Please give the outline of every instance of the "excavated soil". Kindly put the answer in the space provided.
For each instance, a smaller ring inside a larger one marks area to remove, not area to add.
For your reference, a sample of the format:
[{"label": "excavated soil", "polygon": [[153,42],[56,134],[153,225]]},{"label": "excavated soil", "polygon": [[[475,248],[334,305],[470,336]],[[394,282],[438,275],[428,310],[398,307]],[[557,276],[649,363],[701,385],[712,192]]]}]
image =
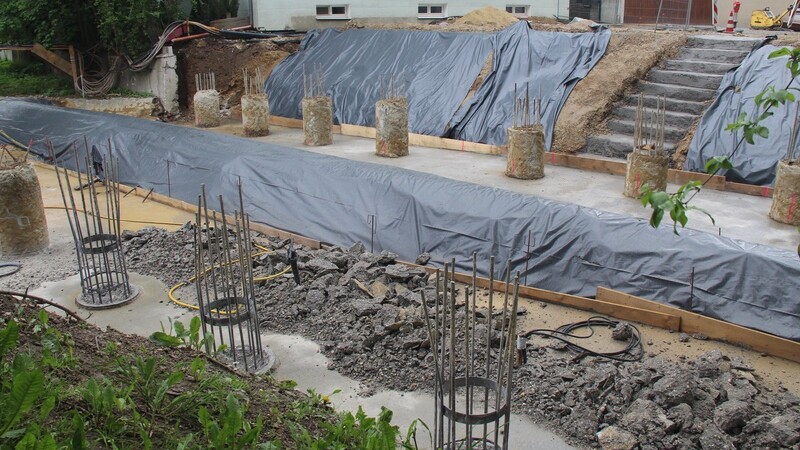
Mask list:
[{"label": "excavated soil", "polygon": [[614,28],[606,53],[599,62],[584,79],[578,82],[566,102],[559,116],[555,129],[552,151],[567,153],[576,153],[585,147],[588,136],[607,132],[605,121],[609,117],[614,103],[623,98],[636,81],[644,77],[650,69],[662,61],[674,55],[686,42],[687,34],[683,32],[658,32],[620,28]]},{"label": "excavated soil", "polygon": [[[216,80],[216,88],[220,95],[220,102],[223,109],[238,107],[241,97],[244,93],[244,87],[242,69],[247,68],[249,73],[255,73],[258,67],[266,80],[277,64],[299,48],[299,40],[283,43],[283,41],[269,40],[250,41],[230,40],[208,37],[177,44],[174,50],[178,59],[179,89],[179,101],[182,107],[191,112],[193,97],[196,91],[194,74],[214,72]],[[236,110],[232,114],[237,115]]]}]

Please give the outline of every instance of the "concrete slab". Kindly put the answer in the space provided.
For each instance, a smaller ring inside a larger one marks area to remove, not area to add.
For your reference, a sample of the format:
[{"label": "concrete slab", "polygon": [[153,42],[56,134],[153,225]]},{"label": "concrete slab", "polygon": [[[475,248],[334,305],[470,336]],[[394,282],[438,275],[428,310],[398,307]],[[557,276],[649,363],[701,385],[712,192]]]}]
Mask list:
[{"label": "concrete slab", "polygon": [[[539,180],[519,180],[504,176],[506,162],[504,157],[420,147],[411,147],[409,156],[395,159],[382,158],[375,155],[374,140],[335,134],[333,146],[309,147],[302,144],[303,130],[272,126],[272,135],[257,140],[355,160],[400,167],[453,179],[571,203],[648,220],[651,210],[644,209],[639,201],[622,196],[624,177],[555,166],[545,166],[545,177]],[[800,235],[794,227],[772,221],[767,216],[772,199],[707,189],[695,198],[693,205],[710,211],[717,223],[713,226],[704,214],[694,211],[689,212],[690,228],[751,242],[795,251],[800,241]],[[241,135],[241,124],[228,123],[212,131]],[[678,187],[671,184],[667,189],[674,192]]]}]

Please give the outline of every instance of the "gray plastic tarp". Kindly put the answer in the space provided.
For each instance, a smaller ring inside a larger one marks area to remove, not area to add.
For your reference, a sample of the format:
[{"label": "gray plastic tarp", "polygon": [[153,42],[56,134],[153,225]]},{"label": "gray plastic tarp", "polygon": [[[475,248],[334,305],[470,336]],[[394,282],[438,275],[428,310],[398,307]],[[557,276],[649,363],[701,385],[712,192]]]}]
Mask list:
[{"label": "gray plastic tarp", "polygon": [[[21,143],[35,139],[34,150],[43,155],[41,140],[49,136],[58,152],[87,137],[90,144],[103,144],[110,138],[120,159],[121,182],[165,194],[168,190],[167,168],[169,163],[172,196],[194,204],[203,182],[211,198],[221,195],[236,205],[236,182],[242,178],[248,212],[257,221],[339,245],[370,241],[371,229],[367,216],[376,216],[375,250],[392,250],[408,261],[427,250],[437,263],[456,256],[459,271],[471,271],[471,253],[479,253],[480,273],[487,276],[489,255],[497,256],[497,276],[501,276],[511,258],[511,270],[525,272],[525,241],[530,230],[533,243],[527,276],[529,285],[571,294],[594,296],[597,286],[606,286],[650,298],[714,317],[800,341],[800,304],[795,293],[800,292],[800,261],[795,253],[689,230],[676,237],[668,227],[653,230],[646,221],[402,169],[354,161],[186,127],[107,114],[74,110],[5,99],[0,102],[0,127]],[[72,152],[64,152],[59,162],[74,167]],[[693,295],[690,280],[693,267],[695,272]]]},{"label": "gray plastic tarp", "polygon": [[[375,117],[374,106],[392,82],[406,93],[409,103],[409,130],[415,133],[500,145],[506,144],[506,129],[512,125],[513,94],[516,83],[519,97],[523,99],[526,83],[531,97],[541,96],[548,149],[555,121],[574,84],[588,73],[605,52],[611,33],[607,28],[587,33],[569,33],[534,31],[523,21],[495,34],[356,29],[343,32],[331,29],[309,33],[304,40],[300,51],[288,57],[276,66],[265,84],[273,116],[302,118],[301,103],[304,92],[304,82],[317,72],[324,78],[326,92],[333,100],[334,122],[374,127]],[[476,93],[466,102],[467,95],[491,52],[493,56],[492,69]]]},{"label": "gray plastic tarp", "polygon": [[[685,168],[692,171],[703,171],[707,161],[716,156],[728,155],[736,146],[742,136],[741,132],[733,133],[725,130],[727,125],[736,121],[739,115],[744,112],[751,117],[758,112],[754,98],[768,86],[772,85],[778,88],[785,88],[791,79],[791,74],[785,66],[787,57],[769,59],[768,55],[780,47],[767,45],[751,53],[735,71],[728,72],[723,78],[715,100],[703,116],[688,150]],[[756,137],[753,145],[743,142],[732,159],[734,169],[719,172],[731,181],[760,185],[771,185],[774,180],[776,163],[785,158],[798,103],[773,109],[774,114],[759,123],[769,128],[769,138]],[[796,80],[791,87],[800,88],[800,81]]]}]

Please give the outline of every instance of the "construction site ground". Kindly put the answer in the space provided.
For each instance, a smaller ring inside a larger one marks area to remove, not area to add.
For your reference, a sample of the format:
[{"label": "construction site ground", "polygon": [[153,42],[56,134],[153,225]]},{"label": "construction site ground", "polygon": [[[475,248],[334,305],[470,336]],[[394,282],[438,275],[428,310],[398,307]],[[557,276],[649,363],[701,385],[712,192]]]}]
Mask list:
[{"label": "construction site ground", "polygon": [[[634,432],[641,448],[726,448],[727,443],[742,448],[799,448],[800,437],[800,364],[712,340],[640,325],[644,350],[643,361],[632,363],[609,362],[598,358],[574,359],[575,355],[547,340],[533,338],[528,348],[529,364],[517,369],[512,448],[598,448],[597,431],[621,425]],[[346,268],[333,275],[307,270],[309,285],[297,288],[284,277],[259,288],[260,315],[267,324],[264,339],[281,361],[274,376],[297,379],[300,389],[313,388],[324,394],[343,387],[343,392],[331,399],[337,407],[351,409],[362,403],[374,415],[381,405],[392,407],[401,429],[418,417],[432,423],[432,372],[430,359],[422,346],[424,329],[410,326],[381,337],[372,347],[361,343],[375,339],[359,314],[332,294],[340,278],[347,278]],[[333,146],[304,147],[302,130],[273,126],[270,135],[256,140],[360,161],[385,164],[645,219],[650,215],[639,201],[622,196],[623,177],[547,165],[545,178],[528,182],[504,177],[504,157],[411,146],[408,157],[393,159],[376,157],[373,139],[335,135]],[[195,215],[154,201],[138,190],[122,200],[123,227],[129,230],[126,253],[136,281],[147,285],[147,296],[117,310],[99,313],[78,312],[90,321],[125,332],[147,335],[171,318],[185,320],[192,313],[169,302],[166,289],[192,275],[192,253],[186,225]],[[653,66],[677,50],[687,38],[685,32],[616,27],[606,55],[570,95],[556,126],[554,151],[579,152],[588,135],[602,130],[614,102]],[[283,45],[227,42],[210,39],[191,41],[176,50],[181,62],[181,96],[186,118],[190,119],[191,78],[194,73],[215,71],[229,119],[211,131],[243,136],[236,109],[241,91],[241,68],[262,67],[268,74],[279,60],[296,50],[296,42]],[[44,254],[21,258],[22,270],[0,281],[3,288],[22,292],[28,289],[75,309],[76,267],[75,253],[54,171],[38,166],[52,244]],[[701,213],[690,213],[689,227],[741,240],[795,251],[800,240],[797,229],[768,219],[769,198],[705,189],[693,203],[713,213],[715,226]],[[521,329],[552,328],[592,317],[593,313],[522,298]],[[352,261],[380,259],[352,249],[313,250],[301,249],[301,262],[337,258],[344,253]],[[749,417],[732,425],[717,407],[734,400],[752,404]],[[602,351],[620,348],[604,329],[582,344]],[[461,23],[462,28],[445,24],[435,28],[441,31],[490,31],[502,26]],[[581,25],[565,26],[542,20],[533,24],[543,30],[586,31]],[[778,45],[797,45],[800,38],[781,33]],[[401,299],[409,289],[399,284],[391,289]],[[368,279],[370,288],[383,284],[381,277]],[[419,315],[411,301],[402,311]],[[274,239],[271,243],[278,251],[283,245]],[[381,312],[398,306],[381,304]],[[308,303],[321,295],[324,301]]]},{"label": "construction site ground", "polygon": [[[800,407],[800,364],[707,339],[701,335],[687,336],[639,324],[645,353],[642,363],[612,363],[589,357],[576,365],[573,354],[546,340],[534,337],[529,344],[529,363],[516,371],[515,418],[512,427],[512,448],[529,448],[533,441],[541,449],[585,448],[597,445],[591,419],[587,424],[581,417],[600,406],[574,397],[582,387],[575,387],[616,366],[612,394],[628,385],[638,387],[629,377],[646,367],[654,373],[652,380],[639,388],[645,389],[658,379],[673,377],[695,381],[697,370],[708,360],[727,362],[729,379],[719,375],[720,382],[753,385],[758,404],[781,405],[789,410]],[[268,324],[263,342],[272,347],[281,362],[274,374],[278,378],[296,379],[301,389],[312,388],[324,393],[340,388],[344,391],[331,399],[338,408],[354,409],[360,404],[374,415],[385,404],[396,410],[396,421],[402,428],[416,418],[431,421],[433,400],[430,394],[430,361],[422,357],[423,351],[404,347],[409,338],[402,332],[386,336],[380,347],[340,351],[363,337],[329,331],[357,328],[359,320],[346,306],[329,299],[328,310],[316,316],[307,310],[309,297],[318,281],[303,289],[296,290],[288,278],[266,286],[256,295],[262,305],[261,319]],[[109,326],[124,332],[147,336],[172,319],[186,322],[193,312],[170,303],[166,289],[192,275],[191,252],[181,241],[187,229],[183,224],[192,220],[194,215],[153,201],[137,190],[123,199],[123,226],[130,234],[126,252],[134,282],[144,287],[146,294],[129,305],[115,310],[92,312],[81,310],[77,313],[101,327]],[[38,166],[52,244],[45,254],[20,259],[22,271],[3,279],[3,288],[19,291],[31,289],[33,294],[50,298],[72,309],[78,288],[74,251],[54,171]],[[521,299],[521,329],[552,328],[590,318],[590,313],[525,298]],[[599,351],[618,350],[622,345],[609,337],[610,332],[599,328],[593,337],[582,344]],[[369,154],[369,140],[337,136],[339,149],[359,141],[364,154]],[[273,138],[291,140],[299,136],[295,130],[275,128]],[[439,150],[426,150],[437,155],[473,158],[477,156]],[[551,389],[569,397],[550,401]],[[314,258],[314,250],[302,249],[303,259]],[[569,410],[554,409],[553,403],[573,405]],[[480,290],[479,304],[484,304],[487,292]],[[425,154],[423,149],[412,149],[412,153]],[[324,250],[315,254],[327,258]],[[423,329],[412,330],[418,337]],[[373,287],[381,281],[367,282]]]}]

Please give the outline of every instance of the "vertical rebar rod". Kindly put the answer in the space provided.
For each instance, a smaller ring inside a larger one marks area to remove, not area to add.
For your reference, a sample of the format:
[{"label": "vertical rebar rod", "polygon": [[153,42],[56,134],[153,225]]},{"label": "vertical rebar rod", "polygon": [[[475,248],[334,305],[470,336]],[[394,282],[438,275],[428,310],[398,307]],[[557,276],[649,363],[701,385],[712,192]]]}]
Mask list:
[{"label": "vertical rebar rod", "polygon": [[[495,410],[499,410],[501,406],[502,394],[502,386],[504,362],[506,357],[507,340],[505,334],[505,329],[508,306],[511,264],[511,259],[507,259],[504,293],[503,311],[501,321],[500,346],[498,352],[498,366],[496,383],[497,387],[495,394]],[[498,442],[499,434],[499,422],[495,422],[494,438],[494,442]]]},{"label": "vertical rebar rod", "polygon": [[[513,340],[516,335],[517,314],[519,290],[519,273],[515,274],[513,304],[511,314],[511,322],[508,337]],[[506,402],[510,405],[511,397],[513,386],[513,367],[512,360],[514,352],[514,346],[510,345],[508,347],[508,372],[506,382]],[[503,448],[506,449],[508,448],[510,433],[509,434],[510,414],[510,407],[508,412],[505,416],[504,427],[504,439]]]},{"label": "vertical rebar rod", "polygon": [[[432,342],[432,353],[434,356],[435,364],[438,359],[439,353],[439,345],[444,345],[441,341],[440,314],[440,269],[435,269],[435,288],[434,311],[435,330],[437,334],[434,342]],[[436,369],[436,380],[434,388],[435,407],[434,416],[434,441],[435,439],[434,448],[441,448],[441,443],[439,437],[441,406],[441,375],[437,364]],[[423,297],[423,303],[425,301]]]},{"label": "vertical rebar rod", "polygon": [[[236,250],[238,255],[239,273],[239,283],[241,290],[241,299],[247,303],[248,307],[246,311],[249,315],[249,299],[248,284],[245,280],[245,269],[244,265],[249,255],[243,254],[241,235],[241,226],[237,211],[234,212],[236,239]],[[245,369],[248,370],[247,349],[242,325],[241,310],[238,301],[234,298],[236,302],[236,323],[240,337],[240,343]],[[252,339],[252,334],[248,328],[247,339],[247,343],[255,354],[255,344]],[[231,273],[235,272],[235,268],[231,267]],[[254,361],[253,370],[257,367]],[[232,348],[232,352],[236,352],[236,348]]]},{"label": "vertical rebar rod", "polygon": [[[486,319],[487,325],[486,348],[486,357],[484,377],[489,379],[491,366],[491,356],[492,350],[491,343],[491,339],[493,327],[493,291],[495,258],[491,255],[489,265],[489,283],[488,306],[487,318]],[[489,394],[489,388],[487,385],[484,390],[484,404],[483,413],[488,414]],[[487,424],[484,424],[483,429],[483,437],[484,439],[483,450],[486,450],[486,439],[488,435],[488,428]]]},{"label": "vertical rebar rod", "polygon": [[[203,270],[203,276],[206,280],[205,284],[206,296],[207,301],[210,301],[208,285],[208,278],[210,273],[211,279],[211,283],[215,300],[219,295],[219,289],[213,267],[214,263],[219,260],[218,253],[219,249],[217,243],[212,239],[211,228],[209,220],[209,215],[206,192],[205,188],[205,184],[201,184],[201,193],[203,208],[205,232],[209,252],[209,270]],[[224,343],[223,339],[222,328],[218,326],[218,331],[220,344]],[[214,233],[218,233],[215,216],[214,218]],[[216,342],[214,342],[214,349],[216,353]],[[213,326],[212,328],[212,337],[213,335]]]},{"label": "vertical rebar rod", "polygon": [[[225,312],[230,315],[231,307],[231,300],[236,298],[237,293],[235,284],[230,270],[232,265],[231,261],[230,248],[228,236],[228,230],[227,221],[225,213],[224,203],[222,195],[219,195],[219,200],[222,229],[221,232],[225,235],[222,239],[223,246],[222,255],[222,263],[221,271],[223,280],[227,280],[227,287],[225,295],[226,307]],[[235,349],[235,339],[232,325],[228,327],[229,341],[229,345],[231,349],[232,358],[235,364],[237,361],[237,357]]]},{"label": "vertical rebar rod", "polygon": [[[205,350],[207,354],[212,355],[211,343],[214,342],[212,329],[212,339],[207,339],[208,331],[208,325],[206,319],[206,311],[203,293],[203,287],[207,285],[207,279],[203,274],[203,256],[202,233],[201,227],[202,221],[202,197],[198,194],[196,220],[194,230],[194,266],[196,279],[195,286],[202,332],[205,345]],[[215,345],[212,351],[216,352]]]},{"label": "vertical rebar rod", "polygon": [[[450,365],[449,388],[449,404],[451,413],[450,426],[450,448],[455,445],[456,435],[456,426],[455,413],[456,409],[455,394],[455,377],[456,329],[455,325],[456,319],[456,294],[455,281],[450,281],[450,289],[451,293],[450,298],[451,319],[450,324]],[[453,264],[454,266],[454,257]]]}]

